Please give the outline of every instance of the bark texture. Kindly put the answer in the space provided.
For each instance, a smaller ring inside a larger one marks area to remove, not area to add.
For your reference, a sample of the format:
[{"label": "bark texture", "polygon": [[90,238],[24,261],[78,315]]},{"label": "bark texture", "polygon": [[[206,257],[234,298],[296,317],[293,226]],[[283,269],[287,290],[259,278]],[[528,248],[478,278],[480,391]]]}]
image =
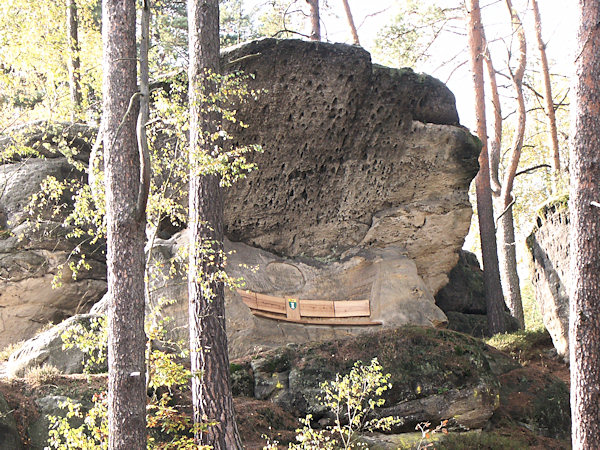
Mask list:
[{"label": "bark texture", "polygon": [[600,208],[600,151],[600,88],[598,84],[600,73],[600,2],[588,0],[579,0],[577,4],[579,17],[578,46],[575,53],[576,75],[572,121],[574,128],[572,133],[570,207],[571,239],[571,286],[570,335],[572,442],[574,449],[600,449],[600,359]]},{"label": "bark texture", "polygon": [[484,91],[483,64],[483,46],[481,14],[478,0],[469,0],[468,31],[470,54],[470,60],[474,86],[476,103],[477,134],[482,142],[482,148],[479,158],[480,169],[476,179],[477,204],[484,270],[484,282],[486,295],[488,323],[490,334],[506,331],[503,314],[504,303],[498,265],[498,261],[490,181],[489,161],[487,147],[487,140]]},{"label": "bark texture", "polygon": [[189,319],[192,378],[192,390],[195,424],[206,422],[217,422],[204,432],[196,432],[198,444],[212,446],[216,449],[242,449],[241,442],[236,425],[229,379],[229,362],[225,324],[224,287],[217,274],[221,269],[222,263],[221,254],[223,246],[223,195],[217,175],[199,175],[196,165],[196,155],[200,152],[214,152],[213,146],[202,137],[216,130],[215,118],[201,102],[200,93],[210,94],[217,86],[206,76],[210,73],[219,73],[219,17],[218,0],[188,0],[189,39],[190,147],[191,168],[189,202],[190,253],[188,281],[189,297]]},{"label": "bark texture", "polygon": [[72,121],[81,109],[82,98],[80,84],[80,65],[78,30],[78,21],[76,0],[67,0],[66,7],[66,15],[67,35],[70,59],[69,64],[69,80],[71,101],[73,106],[72,117]]},{"label": "bark texture", "polygon": [[145,348],[144,317],[144,256],[145,222],[136,217],[136,208],[139,186],[139,157],[136,139],[136,114],[132,107],[137,89],[136,76],[136,21],[135,2],[125,2],[118,0],[103,0],[103,72],[105,175],[107,211],[107,261],[110,302],[108,310],[109,341],[108,345],[109,378],[108,386],[109,449],[146,449],[146,405],[144,352]]}]

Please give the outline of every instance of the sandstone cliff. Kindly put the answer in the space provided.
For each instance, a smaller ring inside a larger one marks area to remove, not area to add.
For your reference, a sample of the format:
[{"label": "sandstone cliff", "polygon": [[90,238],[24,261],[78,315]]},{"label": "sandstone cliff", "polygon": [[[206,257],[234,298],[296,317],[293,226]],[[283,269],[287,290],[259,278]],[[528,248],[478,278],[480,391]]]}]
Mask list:
[{"label": "sandstone cliff", "polygon": [[[259,169],[226,191],[226,234],[237,253],[229,259],[231,274],[245,277],[248,289],[263,294],[329,300],[370,299],[371,318],[390,328],[405,324],[440,325],[447,319],[432,297],[447,282],[469,227],[471,212],[467,189],[477,170],[478,141],[459,125],[452,93],[441,82],[408,69],[397,70],[372,65],[369,54],[360,48],[345,45],[286,40],[263,39],[224,52],[222,65],[227,71],[241,70],[253,76],[249,87],[266,91],[256,100],[239,105],[239,116],[249,127],[232,131],[237,143],[262,145],[265,152],[253,155]],[[63,259],[79,244],[67,239],[54,221],[54,234],[42,234],[33,229],[20,229],[23,204],[46,174],[56,174],[58,178],[83,176],[68,169],[64,148],[78,150],[80,159],[85,160],[94,131],[78,125],[69,140],[60,132],[60,144],[39,134],[30,141],[48,154],[46,158],[36,156],[24,161],[8,161],[1,168],[6,186],[10,187],[0,199],[0,207],[9,218],[0,252],[4,252],[8,274],[0,283],[0,306],[10,329],[0,330],[0,346],[29,336],[44,322],[58,320],[79,310],[84,312],[101,297],[106,285],[101,247],[94,252],[93,271],[74,280],[64,276],[66,289],[60,294],[49,289],[58,259]],[[247,353],[257,346],[322,339],[365,331],[365,327],[300,326],[254,317],[235,292],[229,292],[227,300],[229,336],[235,355]],[[180,280],[156,281],[153,299],[166,294],[179,303],[167,311],[177,316],[176,328],[187,324],[185,283]],[[182,242],[184,233],[160,240],[153,251],[162,258],[171,259]],[[10,275],[25,265],[12,261],[33,253],[39,261],[25,276]],[[17,170],[27,178],[27,183],[15,183]],[[239,265],[250,263],[258,265],[255,271]],[[7,301],[9,289],[18,292]],[[36,308],[23,310],[21,306],[34,304]]]}]

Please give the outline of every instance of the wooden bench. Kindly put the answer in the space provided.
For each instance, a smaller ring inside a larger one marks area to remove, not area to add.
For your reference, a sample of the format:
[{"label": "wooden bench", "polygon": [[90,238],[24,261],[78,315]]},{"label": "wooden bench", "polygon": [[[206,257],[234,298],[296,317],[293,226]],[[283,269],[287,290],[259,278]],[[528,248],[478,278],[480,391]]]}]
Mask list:
[{"label": "wooden bench", "polygon": [[381,321],[371,321],[370,300],[313,300],[278,297],[241,290],[237,290],[243,301],[255,316],[288,322],[311,325],[361,326],[371,326],[382,325]]}]

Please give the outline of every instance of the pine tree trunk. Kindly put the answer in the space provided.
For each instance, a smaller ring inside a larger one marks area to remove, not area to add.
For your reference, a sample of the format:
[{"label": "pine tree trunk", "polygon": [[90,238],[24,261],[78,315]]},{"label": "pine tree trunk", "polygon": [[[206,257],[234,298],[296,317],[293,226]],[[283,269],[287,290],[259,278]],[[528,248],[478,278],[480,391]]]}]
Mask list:
[{"label": "pine tree trunk", "polygon": [[109,380],[108,393],[109,449],[141,450],[146,448],[146,420],[144,302],[144,258],[145,220],[140,220],[136,211],[139,188],[140,165],[136,137],[136,111],[129,107],[137,89],[136,70],[136,20],[135,3],[116,0],[103,0],[103,57],[104,83],[103,87],[104,111],[103,115],[107,222],[107,263],[109,296],[108,321],[109,334],[108,349]]},{"label": "pine tree trunk", "polygon": [[81,110],[82,99],[80,84],[80,58],[79,54],[78,23],[76,0],[67,0],[66,11],[67,38],[68,42],[70,59],[69,66],[69,77],[70,93],[73,110],[71,116],[73,121]]},{"label": "pine tree trunk", "polygon": [[319,0],[306,0],[310,6],[310,10],[311,30],[310,39],[314,41],[320,41],[321,39],[320,21],[319,4]]},{"label": "pine tree trunk", "polygon": [[468,28],[471,68],[473,76],[476,103],[477,133],[482,142],[482,148],[479,158],[480,169],[476,179],[477,208],[478,212],[484,271],[484,286],[486,297],[487,315],[489,332],[493,334],[506,331],[503,314],[504,306],[499,271],[490,181],[489,160],[487,150],[487,137],[485,112],[483,67],[482,63],[483,53],[483,41],[481,31],[482,25],[479,4],[478,0],[469,0],[469,19]]},{"label": "pine tree trunk", "polygon": [[353,44],[359,46],[360,46],[360,43],[356,28],[351,11],[348,1],[349,0],[342,0],[343,4],[346,14],[348,22],[353,39]]},{"label": "pine tree trunk", "polygon": [[501,264],[501,277],[505,301],[511,313],[517,320],[522,329],[524,325],[524,321],[519,279],[517,269],[517,264],[514,229],[514,222],[512,209],[513,197],[512,192],[523,145],[526,121],[526,112],[522,84],[526,66],[526,41],[525,34],[521,20],[513,6],[511,0],[506,0],[506,4],[510,14],[513,32],[517,37],[518,44],[517,61],[515,70],[509,67],[510,75],[517,99],[517,106],[516,125],[508,167],[501,186],[500,201],[500,227],[498,237],[498,253]]},{"label": "pine tree trunk", "polygon": [[552,152],[552,166],[554,174],[555,182],[552,189],[556,192],[556,183],[557,175],[560,171],[560,155],[557,130],[555,113],[553,101],[551,84],[547,58],[546,53],[546,47],[542,37],[541,20],[537,0],[532,0],[536,33],[536,37],[540,54],[541,68],[543,77],[544,93],[544,97],[550,135],[550,141]]},{"label": "pine tree trunk", "polygon": [[224,285],[215,274],[222,269],[223,229],[223,196],[218,177],[214,175],[199,175],[196,169],[196,155],[201,151],[212,152],[212,144],[202,137],[216,130],[215,116],[201,105],[200,91],[208,94],[217,88],[207,76],[207,71],[219,74],[219,17],[218,0],[188,0],[189,40],[190,63],[189,68],[190,118],[190,160],[191,166],[189,204],[190,252],[188,281],[189,297],[189,319],[192,377],[192,392],[195,424],[213,421],[218,423],[208,427],[207,431],[195,433],[199,445],[212,445],[216,449],[241,449],[242,445],[236,425],[230,386],[228,349],[225,326]]},{"label": "pine tree trunk", "polygon": [[572,440],[573,449],[600,449],[600,403],[599,399],[600,377],[600,261],[600,173],[600,124],[598,108],[598,100],[600,96],[600,29],[598,25],[600,14],[600,2],[579,0],[577,4],[579,17],[578,47],[574,53],[576,57],[576,80],[574,96],[575,104],[572,109],[573,135],[570,162],[571,183],[570,192],[571,280],[570,307],[570,359],[571,381]]},{"label": "pine tree trunk", "polygon": [[503,292],[506,303],[512,316],[517,319],[520,328],[524,329],[525,325],[521,294],[520,289],[520,283],[518,275],[514,226],[513,208],[511,204],[504,214],[499,220],[498,233],[498,245],[500,248],[498,253]]}]

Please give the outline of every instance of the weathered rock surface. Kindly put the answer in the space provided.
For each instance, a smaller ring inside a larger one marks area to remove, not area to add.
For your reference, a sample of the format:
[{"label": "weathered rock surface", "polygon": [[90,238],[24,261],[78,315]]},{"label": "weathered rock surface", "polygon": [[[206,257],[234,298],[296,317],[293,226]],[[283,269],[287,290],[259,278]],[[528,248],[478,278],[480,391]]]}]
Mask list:
[{"label": "weathered rock surface", "polygon": [[[405,324],[438,325],[447,321],[431,297],[446,283],[470,224],[471,208],[466,191],[477,170],[478,141],[459,125],[453,95],[439,80],[404,69],[398,70],[371,65],[370,54],[354,46],[267,39],[246,44],[223,54],[225,70],[241,70],[254,76],[249,87],[269,92],[239,106],[238,117],[249,127],[232,131],[236,143],[262,145],[265,151],[252,156],[260,169],[226,191],[225,230],[231,241],[251,245],[232,257],[231,275],[247,277],[247,289],[268,294],[333,300],[371,298],[373,319],[382,321],[385,327]],[[41,232],[26,227],[22,207],[46,174],[60,178],[84,176],[70,167],[65,156],[77,149],[79,160],[86,161],[94,131],[81,126],[37,124],[33,129],[23,131],[21,140],[41,152],[46,158],[10,159],[0,169],[0,180],[7,188],[0,204],[6,218],[6,239],[0,241],[0,266],[4,260],[6,279],[0,283],[0,346],[31,336],[39,326],[87,310],[105,294],[105,266],[101,244],[88,260],[93,271],[80,273],[76,281],[65,272],[62,290],[49,289],[57,266],[79,245],[65,238],[67,231],[51,220]],[[278,324],[251,316],[236,294],[228,294],[228,325],[234,356],[248,352],[251,348],[343,336],[367,330]],[[165,294],[182,301],[177,324],[185,325],[185,283],[171,283]],[[256,264],[260,266],[257,274],[237,268],[239,263]],[[0,145],[12,145],[10,138],[1,138]]]},{"label": "weathered rock surface", "polygon": [[23,448],[17,425],[12,412],[2,394],[0,392],[0,450],[19,450]]},{"label": "weathered rock surface", "polygon": [[[86,126],[40,122],[16,131],[13,138],[0,138],[0,151],[5,152],[15,146],[30,148],[35,153],[27,157],[8,157],[0,168],[0,349],[8,344],[29,338],[41,327],[49,322],[56,323],[79,312],[85,312],[106,292],[106,268],[102,251],[82,244],[82,250],[87,253],[91,269],[82,271],[75,280],[67,267],[63,272],[61,290],[52,288],[58,265],[65,262],[80,242],[66,237],[69,231],[60,225],[60,218],[53,218],[48,210],[41,211],[44,221],[37,226],[28,223],[29,214],[25,209],[31,196],[40,191],[40,184],[47,176],[55,177],[58,181],[81,178],[82,174],[69,163],[65,154],[77,153],[75,158],[84,158],[89,149],[87,142],[94,132]],[[60,201],[68,206],[72,201],[70,193],[65,192]]]},{"label": "weathered rock surface", "polygon": [[77,348],[63,349],[63,340],[61,336],[68,329],[80,324],[89,330],[92,321],[98,317],[97,315],[81,314],[70,318],[29,340],[16,352],[11,355],[7,363],[6,372],[9,377],[22,377],[29,368],[40,367],[46,364],[56,367],[63,374],[82,373],[86,355]]},{"label": "weathered rock surface", "polygon": [[449,282],[435,296],[436,304],[446,313],[451,312],[456,312],[468,314],[486,314],[487,310],[483,279],[483,273],[475,254],[464,250],[460,250],[459,255],[459,259],[456,265],[449,274]]},{"label": "weathered rock surface", "polygon": [[527,243],[531,256],[531,262],[532,282],[535,288],[535,297],[543,317],[544,324],[552,338],[555,347],[559,355],[568,360],[569,356],[569,300],[568,293],[570,288],[569,265],[569,214],[565,207],[565,199],[554,204],[550,204],[541,211],[535,228],[527,239]]},{"label": "weathered rock surface", "polygon": [[327,416],[327,412],[318,400],[321,382],[335,379],[335,373],[347,374],[356,360],[362,360],[366,365],[376,354],[385,374],[390,372],[392,388],[384,393],[385,405],[376,413],[380,416],[394,415],[402,419],[403,424],[394,431],[413,431],[417,423],[428,421],[435,425],[449,418],[449,428],[480,428],[486,425],[499,404],[500,375],[516,368],[518,364],[505,355],[486,347],[482,342],[459,333],[429,328],[405,327],[337,341],[300,346],[289,345],[267,353],[246,363],[251,365],[254,378],[254,397],[261,399],[270,399],[288,411],[294,411],[301,417],[308,413],[312,414],[315,421]]},{"label": "weathered rock surface", "polygon": [[[381,322],[383,328],[395,328],[402,325],[440,326],[446,324],[446,315],[434,304],[434,299],[418,274],[414,262],[405,256],[400,249],[392,247],[380,249],[359,249],[353,255],[332,263],[320,263],[314,260],[286,259],[241,243],[233,243],[226,241],[226,249],[228,253],[227,272],[233,278],[244,278],[245,284],[244,289],[276,296],[292,296],[296,298],[336,300],[370,299],[371,309],[371,320]],[[299,343],[332,339],[375,330],[380,327],[309,326],[283,322],[253,316],[235,291],[226,291],[227,329],[230,352],[234,358],[263,349],[278,346],[284,343]],[[164,260],[165,276],[157,276],[152,283],[152,301],[156,302],[162,298],[177,300],[176,304],[165,308],[164,315],[174,317],[173,328],[183,333],[187,332],[187,286],[177,277],[173,279],[168,278],[170,263],[187,243],[187,232],[182,232],[169,240],[157,242],[153,250],[154,258],[159,263]]]},{"label": "weathered rock surface", "polygon": [[434,295],[448,281],[447,275],[454,265],[470,224],[471,208],[467,194],[469,184],[477,170],[478,142],[459,124],[453,95],[439,80],[404,69],[398,70],[372,65],[369,54],[361,48],[341,44],[311,43],[303,41],[266,39],[244,45],[224,54],[223,61],[228,70],[242,70],[255,76],[249,83],[252,88],[269,90],[257,100],[241,106],[238,117],[250,126],[236,135],[236,142],[262,145],[265,152],[253,156],[260,169],[227,191],[225,218],[227,237],[280,255],[337,258],[356,246],[365,247],[399,246],[415,261],[420,275]]}]

